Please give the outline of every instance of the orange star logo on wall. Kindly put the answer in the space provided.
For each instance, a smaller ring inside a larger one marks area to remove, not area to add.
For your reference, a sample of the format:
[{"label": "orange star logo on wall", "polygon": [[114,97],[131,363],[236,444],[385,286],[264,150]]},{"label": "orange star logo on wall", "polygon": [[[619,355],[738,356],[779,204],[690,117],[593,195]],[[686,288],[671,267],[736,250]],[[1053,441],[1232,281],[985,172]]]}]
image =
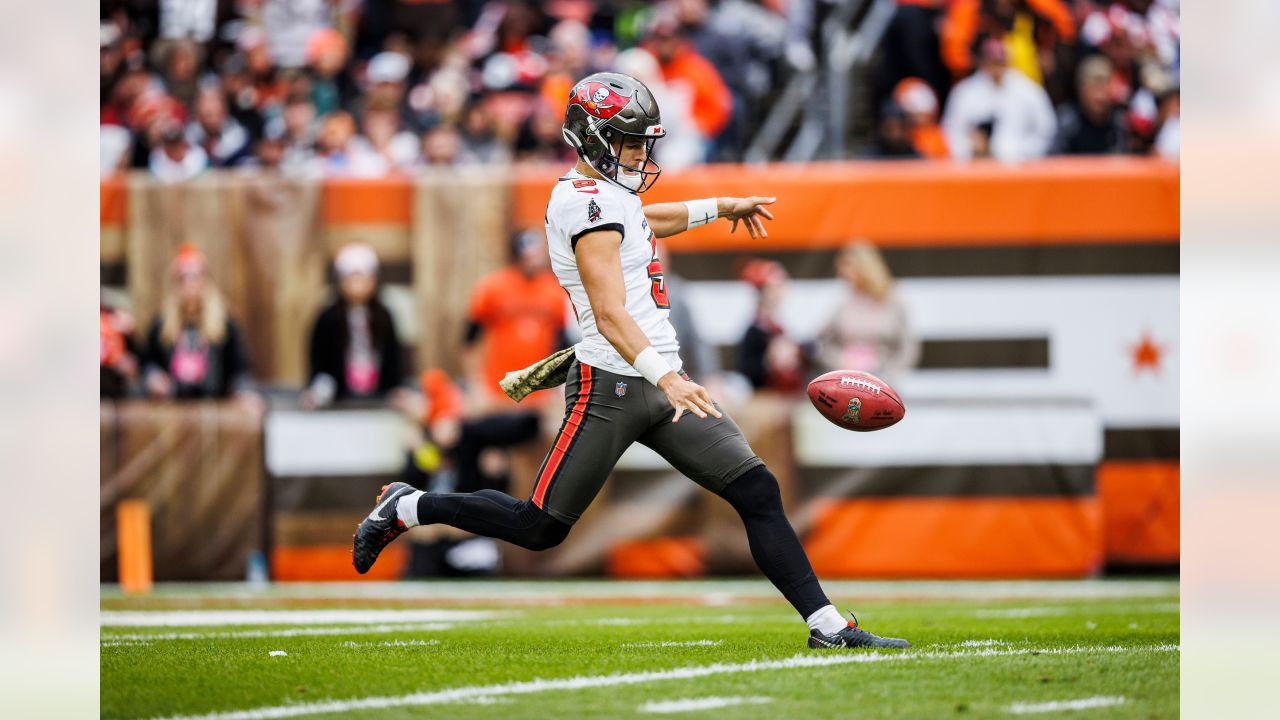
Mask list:
[{"label": "orange star logo on wall", "polygon": [[1161,358],[1164,350],[1163,346],[1155,343],[1148,332],[1144,331],[1140,342],[1130,347],[1130,354],[1133,362],[1134,374],[1139,374],[1146,370],[1158,375],[1160,370]]}]

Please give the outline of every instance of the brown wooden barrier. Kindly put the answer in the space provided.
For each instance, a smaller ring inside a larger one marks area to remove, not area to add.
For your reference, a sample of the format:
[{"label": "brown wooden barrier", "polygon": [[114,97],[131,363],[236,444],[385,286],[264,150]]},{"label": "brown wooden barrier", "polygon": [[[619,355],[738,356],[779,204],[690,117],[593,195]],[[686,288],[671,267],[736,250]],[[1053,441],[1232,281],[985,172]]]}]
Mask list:
[{"label": "brown wooden barrier", "polygon": [[262,450],[262,417],[256,409],[237,403],[187,403],[103,402],[100,407],[101,578],[114,579],[117,573],[116,504],[127,499],[141,499],[151,508],[152,546],[155,580],[233,580],[245,578],[247,555],[262,544],[264,476]]}]

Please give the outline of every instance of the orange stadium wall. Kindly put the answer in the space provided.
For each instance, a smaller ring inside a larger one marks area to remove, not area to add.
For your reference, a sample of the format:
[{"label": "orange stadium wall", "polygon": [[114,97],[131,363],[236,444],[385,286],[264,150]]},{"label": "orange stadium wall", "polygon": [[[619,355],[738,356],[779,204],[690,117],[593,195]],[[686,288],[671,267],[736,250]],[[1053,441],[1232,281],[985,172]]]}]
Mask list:
[{"label": "orange stadium wall", "polygon": [[[103,182],[100,209],[102,283],[130,300],[145,326],[173,246],[194,239],[210,254],[233,304],[247,319],[256,368],[267,382],[296,386],[302,380],[305,321],[324,298],[326,264],[343,242],[359,240],[375,246],[393,283],[410,298],[408,336],[417,365],[457,369],[456,344],[437,340],[460,335],[467,292],[475,278],[503,263],[508,231],[541,224],[548,190],[562,168],[518,168],[389,180],[332,180],[317,184],[249,182],[210,175],[182,187],[159,187],[141,175]],[[945,277],[953,264],[969,275],[1035,273],[1030,280],[1063,272],[1087,275],[1101,262],[1104,276],[1177,277],[1179,178],[1177,165],[1141,159],[1055,159],[1015,166],[919,162],[714,166],[664,176],[645,201],[658,202],[716,195],[774,195],[778,200],[768,238],[755,240],[720,223],[669,241],[674,265],[694,280],[731,280],[734,262],[748,255],[775,257],[816,277],[829,272],[832,253],[852,238],[868,238],[885,250],[893,270],[912,264],[922,276]],[[1087,493],[1032,498],[988,493],[980,497],[830,495],[831,474],[798,468],[789,446],[771,449],[790,512],[822,576],[1055,577],[1091,575],[1105,565],[1177,564],[1179,496],[1177,420],[1149,421],[1106,422],[1104,444]],[[606,573],[621,577],[671,577],[750,570],[746,547],[727,541],[736,518],[722,517],[714,500],[694,493],[633,534],[611,537],[607,521],[589,539],[537,556],[507,550],[507,570],[528,575]],[[323,541],[336,535],[308,519],[305,544],[278,543],[272,563],[281,577],[345,579],[340,544]],[[126,456],[103,464],[103,518],[107,518],[123,481],[140,482]],[[109,415],[112,436],[127,432],[134,411]],[[619,470],[615,483],[658,477],[646,470]],[[593,511],[610,518],[612,498],[606,493]],[[928,528],[906,535],[891,529],[904,524]],[[1155,340],[1176,357],[1176,338]],[[104,575],[111,531],[104,519]],[[234,575],[226,564],[215,575]]]}]

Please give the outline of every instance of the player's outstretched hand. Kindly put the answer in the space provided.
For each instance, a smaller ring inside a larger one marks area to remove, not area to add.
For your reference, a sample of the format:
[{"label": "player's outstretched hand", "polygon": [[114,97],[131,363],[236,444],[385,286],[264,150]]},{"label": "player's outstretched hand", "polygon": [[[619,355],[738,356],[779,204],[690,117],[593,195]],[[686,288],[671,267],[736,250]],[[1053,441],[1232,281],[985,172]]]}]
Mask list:
[{"label": "player's outstretched hand", "polygon": [[752,196],[746,198],[726,197],[718,198],[718,207],[719,215],[731,220],[731,233],[736,231],[739,221],[743,223],[748,233],[753,239],[767,237],[768,233],[763,226],[761,218],[772,220],[773,216],[769,210],[763,206],[776,203],[777,197],[768,197]]},{"label": "player's outstretched hand", "polygon": [[673,371],[661,378],[658,385],[659,389],[663,391],[675,411],[672,422],[678,422],[683,413],[690,412],[701,418],[705,418],[709,415],[718,418],[722,417],[721,413],[717,410],[705,388],[691,381],[684,379]]}]

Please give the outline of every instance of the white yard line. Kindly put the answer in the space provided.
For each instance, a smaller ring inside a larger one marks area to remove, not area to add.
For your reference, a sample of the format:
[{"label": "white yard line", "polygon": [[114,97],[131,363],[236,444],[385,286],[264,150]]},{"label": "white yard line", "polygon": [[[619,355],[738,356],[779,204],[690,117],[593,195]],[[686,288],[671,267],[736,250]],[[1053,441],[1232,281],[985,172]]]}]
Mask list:
[{"label": "white yard line", "polygon": [[396,696],[374,697],[272,706],[197,716],[179,716],[169,720],[263,720],[321,714],[348,713],[363,710],[473,702],[480,698],[492,698],[557,691],[589,690],[606,687],[698,678],[707,676],[863,663],[896,662],[942,659],[964,659],[1024,655],[1070,655],[1090,653],[1123,653],[1135,651],[1172,652],[1180,650],[1178,645],[1159,645],[1146,648],[1106,646],[1034,649],[1005,649],[989,648],[967,651],[885,653],[875,652],[840,654],[800,654],[782,660],[760,660],[743,663],[693,666],[657,671],[522,681],[491,685],[468,686]]},{"label": "white yard line", "polygon": [[121,626],[128,627],[236,626],[255,625],[300,625],[348,623],[427,622],[491,620],[504,615],[504,612],[438,609],[398,609],[376,610],[340,609],[310,609],[306,610],[205,610],[183,611],[103,611],[100,615],[100,626],[105,627]]},{"label": "white yard line", "polygon": [[1114,706],[1126,703],[1125,697],[1097,696],[1083,699],[1034,703],[1014,703],[1007,711],[1012,714],[1030,714],[1082,710]]},{"label": "white yard line", "polygon": [[723,640],[715,640],[703,639],[705,640],[687,641],[640,642],[638,643],[625,643],[620,646],[626,648],[672,647],[682,647],[713,646],[721,644]]},{"label": "white yard line", "polygon": [[1004,641],[993,639],[985,639],[983,640],[967,640],[960,643],[960,647],[964,647],[968,648],[975,647],[982,647],[1005,646],[1009,645],[1009,643]]},{"label": "white yard line", "polygon": [[212,632],[140,633],[125,633],[102,635],[101,640],[103,646],[121,645],[131,642],[147,643],[158,641],[224,639],[247,639],[339,635],[349,635],[440,631],[455,628],[455,623],[418,623],[416,624],[386,624],[359,626],[328,626],[274,630],[255,630]]},{"label": "white yard line", "polygon": [[764,697],[707,697],[645,703],[638,708],[638,712],[661,714],[682,713],[696,711],[722,708],[745,704],[763,704],[772,702],[772,698]]}]

